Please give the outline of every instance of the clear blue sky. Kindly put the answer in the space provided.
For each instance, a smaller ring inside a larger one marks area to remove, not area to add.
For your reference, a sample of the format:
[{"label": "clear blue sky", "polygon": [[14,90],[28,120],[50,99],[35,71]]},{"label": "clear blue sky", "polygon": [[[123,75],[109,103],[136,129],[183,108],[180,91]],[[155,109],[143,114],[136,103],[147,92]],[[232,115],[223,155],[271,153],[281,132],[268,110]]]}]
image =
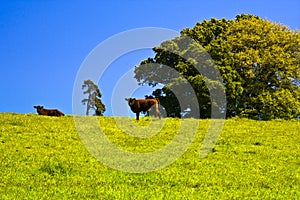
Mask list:
[{"label": "clear blue sky", "polygon": [[[293,29],[300,29],[300,0],[233,0],[229,1],[219,0],[210,1],[192,0],[132,0],[102,1],[94,0],[90,1],[42,0],[0,1],[0,64],[1,68],[0,81],[1,94],[0,103],[0,112],[36,113],[32,106],[39,104],[49,108],[58,108],[67,114],[72,114],[72,95],[74,82],[79,69],[84,60],[97,45],[114,35],[127,30],[146,27],[157,27],[166,28],[178,31],[188,27],[193,27],[196,23],[213,18],[221,18],[232,19],[238,14],[244,13],[257,15],[263,18],[286,25]],[[152,55],[151,51],[141,51],[123,58],[116,62],[120,68],[125,69],[119,75],[112,73],[117,77],[135,66],[142,60]],[[109,109],[104,115],[110,115],[111,88],[107,87],[116,83],[110,78],[98,85],[103,95],[103,101]]]}]

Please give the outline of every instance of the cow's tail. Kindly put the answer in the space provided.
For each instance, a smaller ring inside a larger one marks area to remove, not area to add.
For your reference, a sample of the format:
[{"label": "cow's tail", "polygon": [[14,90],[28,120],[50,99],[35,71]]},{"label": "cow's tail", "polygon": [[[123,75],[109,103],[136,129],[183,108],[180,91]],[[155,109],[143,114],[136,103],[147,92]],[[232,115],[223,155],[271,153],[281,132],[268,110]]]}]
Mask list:
[{"label": "cow's tail", "polygon": [[160,104],[160,102],[158,98],[155,98],[158,104],[159,106]]},{"label": "cow's tail", "polygon": [[160,119],[161,119],[161,115],[159,110],[160,102],[158,98],[155,98],[157,102],[156,113],[156,114],[159,118]]}]

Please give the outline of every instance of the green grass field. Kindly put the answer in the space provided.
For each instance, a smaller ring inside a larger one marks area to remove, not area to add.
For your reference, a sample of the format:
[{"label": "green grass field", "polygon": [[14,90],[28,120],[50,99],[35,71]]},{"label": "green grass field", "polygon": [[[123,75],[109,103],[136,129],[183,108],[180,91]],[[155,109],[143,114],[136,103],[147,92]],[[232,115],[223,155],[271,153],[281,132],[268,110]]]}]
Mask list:
[{"label": "green grass field", "polygon": [[[200,120],[196,137],[185,153],[172,164],[157,171],[146,173],[129,173],[113,169],[100,162],[87,151],[80,138],[74,124],[73,116],[66,116],[61,118],[41,116],[33,114],[25,115],[21,114],[1,113],[0,118],[0,199],[300,199],[300,121],[256,121],[244,119],[232,119],[226,120],[222,133],[218,140],[213,152],[203,159],[199,159],[199,150],[209,124],[209,120]],[[144,152],[150,152],[160,148],[172,141],[181,120],[177,119],[163,119],[165,123],[163,129],[154,136],[142,138],[129,136],[118,128],[111,117],[98,117],[99,123],[106,132],[108,138],[121,148],[131,151]],[[129,124],[135,123],[142,128],[150,125],[155,125],[162,122],[158,119],[142,118],[139,123],[127,118],[119,118],[125,127]]]}]

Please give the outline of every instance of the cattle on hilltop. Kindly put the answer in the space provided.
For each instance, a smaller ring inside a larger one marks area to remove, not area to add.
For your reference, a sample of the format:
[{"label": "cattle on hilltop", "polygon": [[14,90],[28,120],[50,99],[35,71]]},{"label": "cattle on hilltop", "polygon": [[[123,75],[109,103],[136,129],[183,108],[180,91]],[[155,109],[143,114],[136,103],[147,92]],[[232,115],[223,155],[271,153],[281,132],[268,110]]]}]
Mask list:
[{"label": "cattle on hilltop", "polygon": [[128,104],[133,112],[136,113],[136,120],[139,120],[139,113],[142,112],[146,112],[150,110],[153,105],[155,108],[155,116],[161,118],[161,117],[159,109],[159,99],[157,98],[141,99],[129,98],[125,98],[126,101],[128,101]]},{"label": "cattle on hilltop", "polygon": [[35,106],[33,107],[37,109],[37,113],[40,115],[54,116],[61,117],[59,116],[64,116],[64,113],[63,113],[57,109],[46,109],[42,106],[38,105],[39,106]]}]

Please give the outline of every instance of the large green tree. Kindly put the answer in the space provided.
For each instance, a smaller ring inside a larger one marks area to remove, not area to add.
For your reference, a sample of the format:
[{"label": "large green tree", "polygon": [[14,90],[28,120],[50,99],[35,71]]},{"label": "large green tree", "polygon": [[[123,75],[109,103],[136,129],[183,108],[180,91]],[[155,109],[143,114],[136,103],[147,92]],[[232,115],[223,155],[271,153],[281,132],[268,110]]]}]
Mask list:
[{"label": "large green tree", "polygon": [[[169,66],[177,71],[185,77],[193,87],[196,92],[202,117],[209,117],[211,108],[210,96],[207,87],[206,77],[199,73],[193,66],[193,60],[184,59],[182,55],[192,47],[189,46],[185,49],[180,48],[184,37],[190,37],[203,47],[206,52],[208,52],[221,74],[223,79],[223,84],[226,89],[227,107],[226,111],[227,117],[238,116],[244,116],[256,119],[268,119],[281,118],[288,119],[296,117],[300,112],[300,87],[299,83],[300,77],[300,35],[298,31],[292,30],[285,26],[262,19],[254,15],[239,15],[233,20],[220,19],[222,20],[212,19],[201,23],[197,23],[195,27],[185,29],[181,31],[181,36],[168,41],[164,41],[160,46],[153,48],[156,57],[142,61],[140,65],[135,68],[135,78],[142,84],[154,85],[157,83],[167,84],[165,80],[156,76],[160,73],[159,69],[155,70],[147,70],[149,63]],[[162,93],[167,89],[161,89],[154,92],[153,95],[160,98],[168,98],[168,95]],[[192,57],[198,56],[199,52],[196,52]],[[205,56],[203,63],[209,59]],[[176,98],[171,94],[169,98]],[[172,48],[172,52],[167,50]],[[165,100],[166,103],[172,102]],[[209,70],[209,65],[206,66]]]},{"label": "large green tree", "polygon": [[98,87],[93,81],[89,80],[85,80],[82,86],[82,89],[86,89],[83,93],[88,95],[87,98],[83,99],[82,102],[83,104],[87,106],[86,113],[86,115],[89,115],[90,110],[93,109],[95,112],[95,114],[93,115],[102,116],[106,109],[104,104],[102,103],[101,99],[102,95]]}]

